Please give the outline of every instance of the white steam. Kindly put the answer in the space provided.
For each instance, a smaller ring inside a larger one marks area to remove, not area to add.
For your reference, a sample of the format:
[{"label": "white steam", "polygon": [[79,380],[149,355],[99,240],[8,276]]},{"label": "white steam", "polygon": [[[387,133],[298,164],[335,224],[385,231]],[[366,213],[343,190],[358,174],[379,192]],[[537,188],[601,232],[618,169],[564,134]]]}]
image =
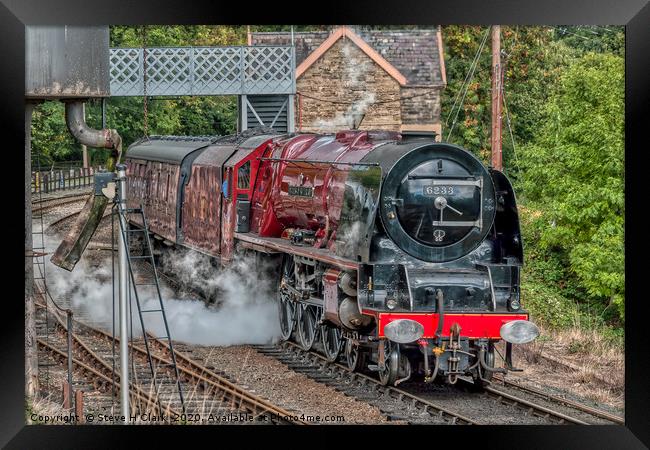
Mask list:
[{"label": "white steam", "polygon": [[358,123],[362,116],[367,113],[368,108],[375,102],[376,97],[374,92],[367,91],[368,85],[365,81],[365,76],[372,68],[373,62],[367,58],[360,58],[357,56],[358,52],[353,52],[353,46],[350,42],[346,40],[342,48],[345,64],[342,76],[343,78],[343,88],[355,95],[360,94],[360,98],[353,103],[344,111],[339,111],[334,118],[327,120],[319,120],[315,122],[314,126],[323,131],[336,131],[342,128],[354,128]]},{"label": "white steam", "polygon": [[[243,258],[235,262],[226,270],[218,270],[210,265],[207,257],[199,254],[180,252],[167,258],[166,263],[172,266],[176,277],[184,282],[192,280],[194,286],[205,286],[207,291],[217,292],[218,305],[207,305],[202,301],[186,298],[177,298],[172,290],[161,285],[161,293],[171,336],[174,340],[192,344],[224,346],[243,344],[262,344],[272,342],[280,334],[277,307],[270,288],[272,284],[251,258]],[[48,262],[47,267],[47,281],[49,290],[55,300],[68,299],[76,317],[89,324],[111,332],[113,325],[113,291],[111,273],[111,259],[109,255],[100,266],[92,266],[84,256],[71,273]],[[161,312],[143,313],[145,329],[156,336],[166,336]],[[159,303],[154,286],[137,287],[142,310],[159,309]],[[139,336],[142,330],[133,293],[131,301],[133,336]],[[115,293],[115,303],[116,333],[119,327],[117,283]],[[136,272],[137,276],[148,279],[148,271]],[[50,251],[56,247],[56,243],[49,243]]]}]

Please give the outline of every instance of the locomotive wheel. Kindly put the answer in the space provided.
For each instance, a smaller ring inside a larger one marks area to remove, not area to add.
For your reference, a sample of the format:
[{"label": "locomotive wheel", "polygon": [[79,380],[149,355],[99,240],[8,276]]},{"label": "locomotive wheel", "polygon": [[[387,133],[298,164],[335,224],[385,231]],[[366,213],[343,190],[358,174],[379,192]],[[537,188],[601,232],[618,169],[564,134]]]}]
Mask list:
[{"label": "locomotive wheel", "polygon": [[324,354],[328,362],[332,362],[336,361],[340,353],[343,345],[340,328],[328,325],[324,325],[321,329],[321,340],[324,350]]},{"label": "locomotive wheel", "polygon": [[[483,387],[488,385],[492,378],[494,372],[487,371],[481,368],[481,373],[483,380],[478,376],[478,372],[479,368],[477,367],[472,375],[475,384],[479,387]],[[488,343],[488,350],[485,354],[486,364],[490,367],[495,367],[495,351],[493,343]]]},{"label": "locomotive wheel", "polygon": [[295,309],[293,301],[287,298],[281,291],[279,294],[279,307],[280,325],[281,339],[285,341],[289,340],[293,331],[295,322],[294,313],[295,313]]},{"label": "locomotive wheel", "polygon": [[406,356],[401,354],[399,348],[399,344],[394,343],[389,340],[386,340],[384,345],[385,353],[385,365],[384,369],[379,368],[379,375],[380,381],[384,386],[388,385],[393,386],[398,378],[400,371],[400,366],[405,367],[405,364],[410,364]]},{"label": "locomotive wheel", "polygon": [[360,349],[358,344],[355,344],[353,340],[349,339],[346,339],[345,344],[345,353],[347,366],[350,371],[357,371],[362,370],[365,366],[365,353]]},{"label": "locomotive wheel", "polygon": [[278,302],[281,337],[283,341],[289,340],[294,328],[296,320],[296,304],[294,303],[288,290],[282,287],[282,283],[293,284],[293,276],[294,272],[293,267],[293,258],[288,255],[283,262],[282,277],[278,294]]},{"label": "locomotive wheel", "polygon": [[316,340],[317,330],[317,311],[316,307],[312,305],[301,304],[296,306],[297,312],[297,332],[298,344],[306,351],[311,350]]}]

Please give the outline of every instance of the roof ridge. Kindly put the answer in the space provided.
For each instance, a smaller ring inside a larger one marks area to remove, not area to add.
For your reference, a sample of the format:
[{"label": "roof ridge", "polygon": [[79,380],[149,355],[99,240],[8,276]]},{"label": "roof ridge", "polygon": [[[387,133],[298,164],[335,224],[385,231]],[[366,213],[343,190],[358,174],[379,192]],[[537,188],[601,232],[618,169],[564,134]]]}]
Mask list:
[{"label": "roof ridge", "polygon": [[387,60],[367,43],[350,28],[346,26],[342,26],[333,31],[326,40],[319,45],[296,69],[296,78],[298,78],[341,38],[347,37],[368,56],[401,85],[403,86],[407,84],[407,80],[405,76]]}]

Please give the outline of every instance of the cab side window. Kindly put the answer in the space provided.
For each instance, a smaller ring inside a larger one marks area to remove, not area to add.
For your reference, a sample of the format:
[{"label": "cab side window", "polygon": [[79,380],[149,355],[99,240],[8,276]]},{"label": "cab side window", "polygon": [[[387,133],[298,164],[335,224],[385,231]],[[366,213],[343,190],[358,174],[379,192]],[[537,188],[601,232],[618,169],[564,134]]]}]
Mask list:
[{"label": "cab side window", "polygon": [[248,189],[250,186],[250,174],[251,166],[250,161],[248,161],[238,169],[237,186],[240,189]]}]

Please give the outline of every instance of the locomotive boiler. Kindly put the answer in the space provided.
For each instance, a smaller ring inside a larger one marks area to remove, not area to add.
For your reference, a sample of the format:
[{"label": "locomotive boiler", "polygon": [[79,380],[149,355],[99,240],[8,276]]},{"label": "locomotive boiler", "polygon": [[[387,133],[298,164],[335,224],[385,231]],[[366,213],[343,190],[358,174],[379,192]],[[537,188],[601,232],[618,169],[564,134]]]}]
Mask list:
[{"label": "locomotive boiler", "polygon": [[[503,173],[484,166],[473,154],[457,146],[433,141],[431,137],[413,137],[385,131],[343,131],[336,134],[278,134],[260,129],[226,137],[152,137],[132,145],[126,153],[128,200],[132,207],[143,205],[152,232],[164,246],[184,246],[208,255],[223,267],[229,265],[243,250],[277,262],[277,299],[282,340],[294,339],[304,349],[318,349],[331,362],[343,356],[349,369],[376,372],[383,384],[397,384],[408,379],[443,380],[454,383],[458,376],[472,376],[478,384],[488,382],[493,373],[512,370],[512,345],[532,341],[540,333],[521,306],[519,282],[523,253],[514,189]],[[506,340],[503,368],[496,364],[495,343]]]}]

